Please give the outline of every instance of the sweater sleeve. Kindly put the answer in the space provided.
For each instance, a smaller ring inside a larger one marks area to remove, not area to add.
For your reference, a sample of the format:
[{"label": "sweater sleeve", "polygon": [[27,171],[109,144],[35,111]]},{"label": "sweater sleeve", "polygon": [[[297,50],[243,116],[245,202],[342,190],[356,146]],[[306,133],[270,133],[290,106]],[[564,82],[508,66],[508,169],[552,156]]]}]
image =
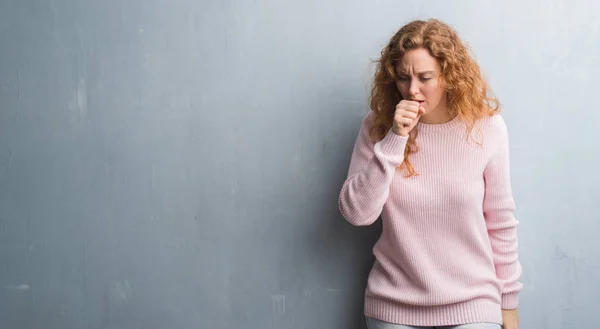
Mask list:
[{"label": "sweater sleeve", "polygon": [[498,142],[495,152],[487,166],[484,172],[485,188],[485,194],[483,206],[484,214],[492,248],[496,273],[501,285],[502,299],[502,309],[514,309],[518,307],[519,301],[518,295],[522,289],[522,283],[518,281],[522,272],[522,268],[518,258],[517,221],[514,216],[515,204],[512,194],[510,179],[508,133],[503,120],[499,118],[495,136]]},{"label": "sweater sleeve", "polygon": [[389,189],[397,167],[403,162],[404,152],[408,138],[396,134],[390,129],[384,138],[378,142],[373,142],[369,136],[369,130],[371,122],[371,113],[364,118],[354,146],[347,177],[342,187],[339,198],[339,209],[344,218],[353,225],[360,226],[370,225],[377,220],[389,195]]}]

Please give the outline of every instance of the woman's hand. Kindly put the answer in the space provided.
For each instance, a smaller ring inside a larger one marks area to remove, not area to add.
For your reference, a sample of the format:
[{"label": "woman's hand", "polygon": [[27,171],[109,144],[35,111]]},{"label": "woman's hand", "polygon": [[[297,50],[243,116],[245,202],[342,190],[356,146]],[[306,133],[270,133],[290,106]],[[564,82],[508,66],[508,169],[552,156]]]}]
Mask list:
[{"label": "woman's hand", "polygon": [[519,322],[517,309],[513,309],[507,310],[503,309],[502,312],[503,325],[502,326],[503,329],[518,329],[518,326]]},{"label": "woman's hand", "polygon": [[392,129],[395,134],[402,136],[407,136],[410,131],[415,127],[421,116],[424,112],[424,108],[420,106],[419,102],[415,101],[402,100],[397,104],[394,116],[394,120]]}]

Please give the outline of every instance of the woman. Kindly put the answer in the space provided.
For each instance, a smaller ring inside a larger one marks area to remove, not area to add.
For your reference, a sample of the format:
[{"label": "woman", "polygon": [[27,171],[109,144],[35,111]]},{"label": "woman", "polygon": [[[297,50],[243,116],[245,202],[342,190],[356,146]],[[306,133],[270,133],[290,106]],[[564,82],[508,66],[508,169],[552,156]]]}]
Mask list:
[{"label": "woman", "polygon": [[414,21],[401,28],[382,51],[378,63],[371,94],[371,110],[365,117],[353,150],[348,176],[340,192],[339,207],[347,221],[356,226],[370,225],[381,215],[383,226],[382,234],[373,249],[376,260],[369,277],[365,293],[365,314],[370,329],[439,328],[474,329],[493,328],[518,329],[517,311],[521,269],[518,259],[517,236],[509,172],[509,145],[505,123],[499,114],[498,100],[488,95],[488,87],[477,64],[453,28],[438,20],[432,19],[425,21]]}]

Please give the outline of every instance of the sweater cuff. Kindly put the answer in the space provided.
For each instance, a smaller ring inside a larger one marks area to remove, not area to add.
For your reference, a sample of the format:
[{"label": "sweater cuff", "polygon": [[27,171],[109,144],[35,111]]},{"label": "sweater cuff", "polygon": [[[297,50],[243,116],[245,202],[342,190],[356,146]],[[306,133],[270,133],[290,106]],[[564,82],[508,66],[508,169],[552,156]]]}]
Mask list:
[{"label": "sweater cuff", "polygon": [[502,303],[501,307],[505,310],[514,309],[518,308],[519,302],[519,294],[516,292],[512,293],[509,293],[502,295]]},{"label": "sweater cuff", "polygon": [[408,140],[408,136],[401,136],[395,133],[390,129],[384,138],[379,142],[380,146],[382,152],[387,155],[398,156],[404,156],[405,148]]}]

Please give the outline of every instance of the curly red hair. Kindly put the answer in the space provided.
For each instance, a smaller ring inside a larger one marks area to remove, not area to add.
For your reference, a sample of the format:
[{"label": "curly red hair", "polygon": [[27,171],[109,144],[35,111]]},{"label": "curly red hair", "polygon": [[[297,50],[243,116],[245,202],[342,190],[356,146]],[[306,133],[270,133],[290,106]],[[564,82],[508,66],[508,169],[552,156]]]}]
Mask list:
[{"label": "curly red hair", "polygon": [[[490,95],[490,89],[482,74],[478,64],[470,54],[468,49],[460,39],[456,31],[449,25],[437,19],[430,19],[425,21],[421,20],[412,21],[398,30],[381,52],[381,57],[375,61],[377,65],[371,90],[370,101],[370,110],[374,112],[370,135],[375,141],[381,141],[393,124],[395,107],[403,99],[396,85],[397,76],[395,70],[396,65],[407,51],[422,48],[427,50],[440,64],[448,108],[452,117],[457,117],[468,125],[467,135],[470,135],[476,122],[484,116],[490,116],[499,112],[500,105],[498,99]],[[408,177],[418,174],[410,161],[409,155],[418,151],[416,140],[418,133],[416,126],[410,133],[404,155],[404,160],[400,167],[406,169]]]}]

